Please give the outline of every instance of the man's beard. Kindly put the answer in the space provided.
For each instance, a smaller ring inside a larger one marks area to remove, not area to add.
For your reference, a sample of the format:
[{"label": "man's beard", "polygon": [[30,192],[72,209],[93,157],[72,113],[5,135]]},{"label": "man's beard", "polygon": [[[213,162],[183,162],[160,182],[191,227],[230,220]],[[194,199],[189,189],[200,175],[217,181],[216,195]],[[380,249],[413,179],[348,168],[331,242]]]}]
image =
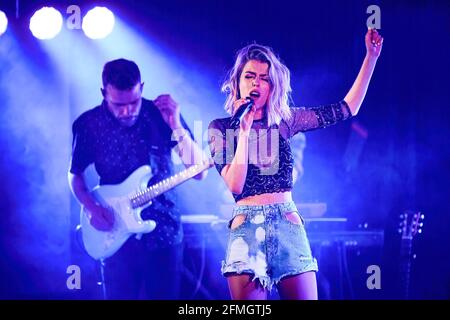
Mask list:
[{"label": "man's beard", "polygon": [[133,126],[136,122],[138,118],[137,116],[131,116],[133,117],[128,117],[118,118],[118,122],[119,121],[121,125],[128,127],[129,127]]}]

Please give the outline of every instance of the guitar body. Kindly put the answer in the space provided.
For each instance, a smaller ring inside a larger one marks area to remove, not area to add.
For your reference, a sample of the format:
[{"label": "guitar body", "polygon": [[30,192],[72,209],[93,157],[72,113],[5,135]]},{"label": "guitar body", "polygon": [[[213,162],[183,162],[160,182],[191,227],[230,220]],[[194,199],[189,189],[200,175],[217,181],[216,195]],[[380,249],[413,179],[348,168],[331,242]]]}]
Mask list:
[{"label": "guitar body", "polygon": [[97,260],[105,259],[111,256],[118,251],[131,235],[135,235],[139,238],[144,234],[153,231],[157,225],[154,220],[142,220],[141,215],[141,211],[150,205],[152,200],[167,191],[197,175],[213,166],[213,160],[209,159],[201,164],[192,166],[151,186],[147,186],[152,175],[150,166],[146,165],[141,167],[136,170],[123,182],[117,185],[105,185],[97,187],[92,191],[93,195],[102,206],[113,208],[115,219],[113,229],[107,232],[98,230],[91,225],[90,221],[91,213],[83,207],[80,218],[83,244],[88,254],[93,258]]},{"label": "guitar body", "polygon": [[155,221],[151,220],[142,220],[140,212],[151,204],[151,201],[145,205],[138,208],[133,208],[130,199],[135,195],[147,188],[147,184],[151,177],[151,168],[148,166],[143,166],[135,170],[123,183],[116,185],[105,185],[97,187],[91,192],[100,204],[113,208],[115,219],[113,229],[107,232],[98,230],[91,225],[90,220],[91,213],[82,206],[80,217],[83,243],[86,250],[89,255],[96,260],[105,259],[111,256],[120,249],[130,236],[135,234],[139,236],[145,233],[149,233],[155,229],[156,225]]}]

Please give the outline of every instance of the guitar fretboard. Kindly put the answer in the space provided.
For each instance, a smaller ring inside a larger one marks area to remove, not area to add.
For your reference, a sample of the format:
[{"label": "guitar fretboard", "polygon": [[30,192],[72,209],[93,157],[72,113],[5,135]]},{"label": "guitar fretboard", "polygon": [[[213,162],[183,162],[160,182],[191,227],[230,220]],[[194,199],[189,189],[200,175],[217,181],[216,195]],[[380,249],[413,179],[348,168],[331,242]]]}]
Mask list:
[{"label": "guitar fretboard", "polygon": [[133,209],[138,208],[145,205],[158,196],[165,192],[186,181],[212,166],[212,163],[204,163],[204,164],[192,166],[176,174],[153,185],[131,197],[131,202]]}]

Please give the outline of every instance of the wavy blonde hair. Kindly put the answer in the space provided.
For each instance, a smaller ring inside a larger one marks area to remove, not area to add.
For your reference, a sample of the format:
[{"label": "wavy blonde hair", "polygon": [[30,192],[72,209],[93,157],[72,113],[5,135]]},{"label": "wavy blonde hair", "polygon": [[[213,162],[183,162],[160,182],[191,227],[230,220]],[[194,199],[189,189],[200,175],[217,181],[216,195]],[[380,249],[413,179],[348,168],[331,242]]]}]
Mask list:
[{"label": "wavy blonde hair", "polygon": [[289,105],[292,89],[290,83],[290,71],[280,60],[275,54],[272,49],[266,46],[256,44],[252,44],[244,47],[237,52],[235,63],[233,67],[228,73],[227,77],[223,84],[221,89],[227,96],[224,107],[231,116],[234,112],[233,107],[233,102],[237,99],[239,91],[239,83],[242,72],[247,62],[251,60],[255,60],[263,63],[267,63],[269,67],[270,92],[266,106],[266,111],[268,119],[268,125],[279,124],[282,119],[286,121],[291,117],[291,113]]}]

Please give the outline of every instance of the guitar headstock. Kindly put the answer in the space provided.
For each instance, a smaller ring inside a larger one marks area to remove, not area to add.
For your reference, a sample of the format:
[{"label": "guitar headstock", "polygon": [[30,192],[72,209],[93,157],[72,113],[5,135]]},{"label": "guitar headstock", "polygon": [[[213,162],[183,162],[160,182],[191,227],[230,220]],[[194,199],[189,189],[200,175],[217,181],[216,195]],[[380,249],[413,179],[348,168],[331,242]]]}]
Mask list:
[{"label": "guitar headstock", "polygon": [[401,235],[402,239],[411,239],[418,234],[422,233],[422,231],[424,216],[420,211],[406,210],[399,216],[400,222],[398,231]]}]

